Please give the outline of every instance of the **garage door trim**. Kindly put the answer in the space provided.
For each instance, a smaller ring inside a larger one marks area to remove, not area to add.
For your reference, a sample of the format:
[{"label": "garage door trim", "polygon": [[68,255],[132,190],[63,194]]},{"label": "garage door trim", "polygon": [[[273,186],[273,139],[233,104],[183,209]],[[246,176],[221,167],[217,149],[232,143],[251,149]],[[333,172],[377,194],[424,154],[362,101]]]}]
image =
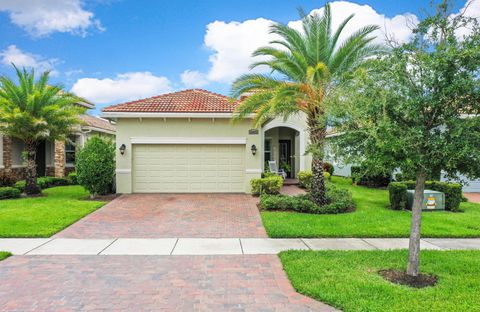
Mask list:
[{"label": "garage door trim", "polygon": [[181,144],[185,145],[198,144],[221,145],[223,144],[228,145],[246,145],[247,141],[246,137],[131,137],[131,143],[134,144]]}]

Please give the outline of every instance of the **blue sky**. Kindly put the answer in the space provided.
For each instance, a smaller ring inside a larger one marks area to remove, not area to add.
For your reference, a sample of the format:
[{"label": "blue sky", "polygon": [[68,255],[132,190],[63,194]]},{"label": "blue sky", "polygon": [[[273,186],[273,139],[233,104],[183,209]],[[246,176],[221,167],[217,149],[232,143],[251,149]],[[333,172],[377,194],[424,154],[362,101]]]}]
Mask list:
[{"label": "blue sky", "polygon": [[[0,0],[0,74],[12,75],[12,70],[8,64],[13,61],[19,65],[34,67],[38,70],[52,69],[52,81],[63,83],[67,90],[72,90],[92,101],[100,108],[106,105],[192,87],[199,87],[224,94],[228,93],[230,81],[247,70],[251,51],[269,41],[268,26],[272,21],[295,24],[298,19],[297,7],[302,7],[307,12],[321,8],[325,1],[289,0],[248,0],[236,1],[192,0],[188,1],[104,0],[91,1],[69,0]],[[372,0],[349,2],[332,2],[333,16],[339,21],[352,13],[357,14],[352,24],[352,28],[370,23],[382,24],[382,32],[378,34],[381,41],[385,32],[392,34],[400,41],[408,40],[409,32],[406,21],[415,23],[429,7],[429,0],[415,1],[389,1]],[[476,0],[470,9],[474,15],[480,13],[480,0]],[[466,4],[464,0],[455,2],[455,10],[459,10]]]}]

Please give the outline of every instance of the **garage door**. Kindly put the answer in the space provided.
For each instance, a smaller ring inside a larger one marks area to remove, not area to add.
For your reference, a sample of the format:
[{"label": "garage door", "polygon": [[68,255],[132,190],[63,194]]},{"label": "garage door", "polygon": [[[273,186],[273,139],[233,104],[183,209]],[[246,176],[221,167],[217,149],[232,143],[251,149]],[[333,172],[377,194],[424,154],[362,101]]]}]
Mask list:
[{"label": "garage door", "polygon": [[244,192],[245,154],[245,145],[133,145],[133,191],[137,193],[168,192],[185,192],[189,193],[202,192],[210,193],[215,192]]}]

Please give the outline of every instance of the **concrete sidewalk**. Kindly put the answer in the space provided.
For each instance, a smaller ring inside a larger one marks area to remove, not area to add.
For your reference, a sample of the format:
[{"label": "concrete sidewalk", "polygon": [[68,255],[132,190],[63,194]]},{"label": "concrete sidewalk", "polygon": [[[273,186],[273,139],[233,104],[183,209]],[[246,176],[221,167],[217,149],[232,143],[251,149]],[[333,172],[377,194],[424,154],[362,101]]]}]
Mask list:
[{"label": "concrete sidewalk", "polygon": [[[0,239],[0,251],[8,251],[15,255],[247,255],[276,254],[285,250],[375,250],[404,249],[408,248],[408,238],[336,238],[302,239],[240,238],[160,238],[156,239],[146,238],[81,239],[64,238],[32,239],[13,238],[11,239]],[[426,238],[421,240],[421,249],[443,250],[480,249],[480,238],[467,239],[433,238]]]}]

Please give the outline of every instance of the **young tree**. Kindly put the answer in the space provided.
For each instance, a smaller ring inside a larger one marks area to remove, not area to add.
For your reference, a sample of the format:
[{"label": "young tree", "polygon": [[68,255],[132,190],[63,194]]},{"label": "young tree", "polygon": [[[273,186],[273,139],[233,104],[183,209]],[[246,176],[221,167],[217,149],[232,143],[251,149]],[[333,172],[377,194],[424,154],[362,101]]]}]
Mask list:
[{"label": "young tree", "polygon": [[379,50],[379,46],[371,44],[375,37],[371,34],[379,28],[375,26],[368,26],[361,28],[341,42],[339,40],[346,26],[354,15],[350,16],[342,22],[336,30],[332,31],[332,19],[330,5],[326,3],[323,15],[315,14],[302,17],[302,31],[300,31],[283,24],[274,24],[271,28],[271,33],[280,38],[271,42],[271,46],[263,47],[255,51],[253,55],[267,57],[267,60],[255,63],[250,67],[265,66],[271,70],[271,75],[249,74],[242,76],[233,83],[231,94],[235,99],[245,95],[249,96],[237,107],[237,118],[242,118],[252,113],[256,113],[255,124],[259,126],[270,118],[281,116],[286,118],[292,114],[300,112],[306,113],[310,138],[310,151],[312,155],[312,180],[311,195],[314,202],[320,206],[327,204],[323,171],[324,144],[326,133],[325,101],[333,90],[337,88],[342,80],[348,79],[351,72]]},{"label": "young tree", "polygon": [[92,199],[97,195],[103,195],[108,194],[112,191],[115,174],[115,144],[109,139],[94,136],[87,141],[85,145],[78,154],[76,165],[77,179],[79,184],[89,191]]},{"label": "young tree", "polygon": [[63,87],[59,85],[48,85],[49,71],[45,72],[35,81],[34,70],[28,71],[24,68],[21,70],[14,66],[18,80],[18,84],[6,76],[0,76],[0,133],[22,140],[25,145],[26,162],[27,166],[26,173],[26,182],[25,193],[30,194],[36,194],[41,192],[37,185],[36,154],[37,145],[43,140],[64,140],[71,130],[72,126],[79,123],[77,116],[85,110],[75,103],[87,101],[68,92],[63,91]]},{"label": "young tree", "polygon": [[451,178],[463,174],[471,178],[480,177],[480,39],[480,34],[477,21],[464,15],[451,15],[446,0],[439,5],[435,14],[423,20],[414,30],[414,34],[410,42],[400,45],[394,45],[390,53],[370,62],[370,67],[357,75],[349,90],[336,98],[338,128],[343,134],[334,141],[337,154],[343,156],[346,160],[364,164],[373,171],[390,171],[398,167],[403,173],[413,174],[416,178],[409,248],[408,275],[415,276],[419,275],[419,260],[422,204],[426,178],[437,173],[441,170]]}]

